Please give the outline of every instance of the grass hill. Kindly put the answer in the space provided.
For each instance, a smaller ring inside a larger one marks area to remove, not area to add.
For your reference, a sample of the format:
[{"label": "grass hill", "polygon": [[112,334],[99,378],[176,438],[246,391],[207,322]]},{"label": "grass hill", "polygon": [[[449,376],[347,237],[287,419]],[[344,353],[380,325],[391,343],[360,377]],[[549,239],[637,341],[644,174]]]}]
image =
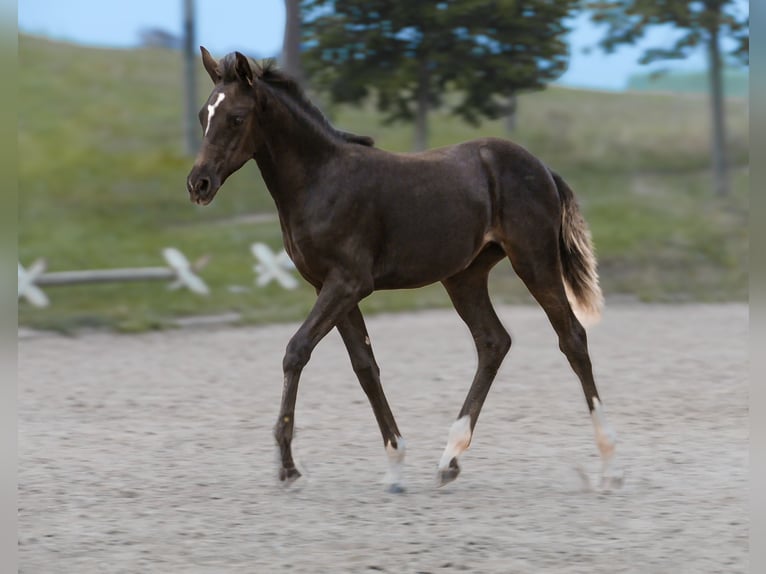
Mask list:
[{"label": "grass hill", "polygon": [[[628,80],[628,90],[635,91],[644,91],[667,92],[689,94],[706,94],[709,86],[709,79],[706,71],[687,72],[674,71],[657,76],[650,74],[634,74]],[[723,78],[725,94],[730,97],[747,98],[749,87],[749,75],[747,69],[737,68],[729,68],[724,70]]]},{"label": "grass hill", "polygon": [[[161,264],[160,249],[172,244],[193,259],[208,253],[212,258],[202,274],[213,291],[209,298],[169,291],[157,283],[111,284],[46,289],[53,306],[40,310],[19,302],[19,322],[26,325],[63,329],[100,325],[126,330],[159,327],[174,316],[238,311],[246,321],[272,321],[301,318],[313,303],[314,293],[307,285],[289,293],[276,287],[254,288],[250,244],[256,240],[281,248],[281,236],[277,222],[254,223],[249,215],[276,212],[253,162],[232,177],[210,207],[202,208],[189,203],[184,181],[193,160],[182,154],[182,64],[178,52],[146,49],[126,50],[92,49],[22,35],[19,39],[19,259],[26,266],[39,257],[46,258],[49,270],[147,266]],[[705,98],[635,93],[617,94],[555,88],[520,97],[518,127],[513,137],[561,173],[575,187],[599,252],[603,287],[607,295],[630,294],[646,300],[741,300],[747,297],[747,250],[748,127],[745,101],[728,101],[729,153],[733,166],[733,195],[723,199],[712,198],[708,170],[708,113]],[[410,149],[411,126],[384,126],[375,110],[340,107],[326,110],[339,127],[374,136],[379,147],[392,150]],[[505,136],[503,121],[488,122],[475,129],[438,110],[431,118],[432,147],[486,135]],[[449,304],[440,285],[420,290],[373,294],[363,305],[370,311],[410,309]],[[530,299],[507,265],[499,265],[493,276],[493,297],[500,301],[526,301]],[[200,106],[212,87],[200,65]]]}]

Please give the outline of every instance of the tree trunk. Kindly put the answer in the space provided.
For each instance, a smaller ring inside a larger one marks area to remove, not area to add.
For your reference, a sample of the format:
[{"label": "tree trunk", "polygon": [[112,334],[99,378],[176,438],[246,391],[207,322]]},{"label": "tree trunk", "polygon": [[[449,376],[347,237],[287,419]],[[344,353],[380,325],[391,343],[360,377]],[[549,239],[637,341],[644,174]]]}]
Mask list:
[{"label": "tree trunk", "polygon": [[719,39],[720,29],[717,22],[709,28],[708,46],[710,90],[711,98],[712,144],[711,148],[712,156],[712,165],[714,181],[714,192],[721,197],[729,194],[729,185],[727,169],[726,148],[726,139],[724,119],[724,102],[721,54]]},{"label": "tree trunk", "polygon": [[428,61],[426,57],[420,60],[419,68],[417,105],[415,123],[415,132],[414,147],[415,151],[422,151],[428,148],[428,123],[429,101],[429,80]]},{"label": "tree trunk", "polygon": [[515,93],[511,93],[508,97],[508,112],[506,116],[506,131],[509,136],[515,131],[517,122],[517,114],[518,104],[517,97]]},{"label": "tree trunk", "polygon": [[301,30],[301,23],[300,0],[285,0],[286,17],[281,58],[281,67],[284,70],[301,84],[303,84],[303,77],[300,60]]}]

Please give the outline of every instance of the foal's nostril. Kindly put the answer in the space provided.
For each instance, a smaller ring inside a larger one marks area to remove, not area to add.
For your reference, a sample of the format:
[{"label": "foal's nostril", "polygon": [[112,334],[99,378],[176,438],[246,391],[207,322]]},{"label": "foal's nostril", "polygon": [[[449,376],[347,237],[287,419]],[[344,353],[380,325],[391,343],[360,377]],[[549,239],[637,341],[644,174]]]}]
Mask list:
[{"label": "foal's nostril", "polygon": [[207,192],[210,187],[210,179],[206,177],[202,177],[198,182],[196,188],[198,193],[203,194]]}]

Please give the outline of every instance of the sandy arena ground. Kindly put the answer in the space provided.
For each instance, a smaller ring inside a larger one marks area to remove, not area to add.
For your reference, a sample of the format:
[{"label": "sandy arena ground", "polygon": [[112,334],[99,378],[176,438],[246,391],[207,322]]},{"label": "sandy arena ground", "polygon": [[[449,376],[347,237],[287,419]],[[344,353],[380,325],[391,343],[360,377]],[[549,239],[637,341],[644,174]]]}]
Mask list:
[{"label": "sandy arena ground", "polygon": [[305,476],[285,491],[277,482],[272,430],[280,400],[282,353],[296,324],[257,328],[208,327],[134,336],[91,334],[71,338],[45,334],[19,339],[19,559],[21,573],[130,573],[417,572],[728,574],[748,571],[748,448],[747,309],[746,305],[674,306],[613,305],[588,336],[597,380],[609,419],[617,431],[627,482],[616,493],[585,489],[575,469],[581,464],[595,480],[600,466],[584,395],[539,307],[501,307],[498,312],[515,341],[491,391],[457,481],[436,490],[435,467],[473,375],[475,355],[469,333],[452,310],[377,317],[367,321],[388,397],[408,444],[406,494],[388,494],[381,483],[387,462],[372,412],[354,376],[339,336],[334,331],[318,346],[303,376],[298,397],[295,454]]}]

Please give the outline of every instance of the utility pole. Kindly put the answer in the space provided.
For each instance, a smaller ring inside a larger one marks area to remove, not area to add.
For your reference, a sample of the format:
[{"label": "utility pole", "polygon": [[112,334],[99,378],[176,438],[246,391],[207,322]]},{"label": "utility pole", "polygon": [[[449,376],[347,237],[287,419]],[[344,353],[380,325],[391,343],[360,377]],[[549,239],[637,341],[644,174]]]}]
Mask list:
[{"label": "utility pole", "polygon": [[183,49],[182,47],[184,66],[184,114],[183,119],[185,151],[187,155],[195,156],[199,148],[197,119],[196,74],[195,25],[195,19],[194,0],[183,0]]},{"label": "utility pole", "polygon": [[303,77],[300,57],[301,35],[301,15],[300,0],[285,0],[286,17],[280,66],[293,77],[299,84],[303,84]]}]

